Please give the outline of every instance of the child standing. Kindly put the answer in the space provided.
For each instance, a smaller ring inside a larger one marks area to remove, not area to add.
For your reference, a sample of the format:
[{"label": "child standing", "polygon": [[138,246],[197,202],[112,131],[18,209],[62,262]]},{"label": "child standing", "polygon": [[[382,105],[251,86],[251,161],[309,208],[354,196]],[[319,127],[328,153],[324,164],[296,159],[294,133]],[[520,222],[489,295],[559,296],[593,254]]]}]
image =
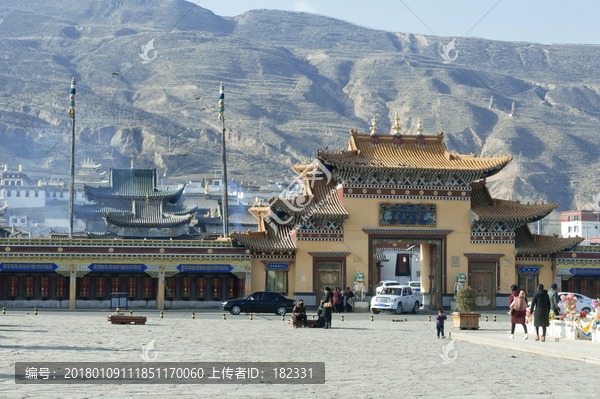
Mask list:
[{"label": "child standing", "polygon": [[440,338],[440,332],[441,334],[441,338],[445,340],[444,331],[444,322],[447,318],[443,311],[443,309],[439,309],[438,316],[437,314],[436,321],[437,337]]}]

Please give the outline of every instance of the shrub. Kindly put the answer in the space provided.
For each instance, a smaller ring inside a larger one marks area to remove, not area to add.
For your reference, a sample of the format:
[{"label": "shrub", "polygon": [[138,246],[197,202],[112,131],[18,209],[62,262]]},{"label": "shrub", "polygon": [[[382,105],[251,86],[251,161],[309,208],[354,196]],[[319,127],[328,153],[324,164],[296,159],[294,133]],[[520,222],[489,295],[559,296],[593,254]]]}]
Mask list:
[{"label": "shrub", "polygon": [[474,290],[469,286],[464,286],[458,293],[456,297],[457,308],[462,311],[469,313],[473,311],[477,305]]}]

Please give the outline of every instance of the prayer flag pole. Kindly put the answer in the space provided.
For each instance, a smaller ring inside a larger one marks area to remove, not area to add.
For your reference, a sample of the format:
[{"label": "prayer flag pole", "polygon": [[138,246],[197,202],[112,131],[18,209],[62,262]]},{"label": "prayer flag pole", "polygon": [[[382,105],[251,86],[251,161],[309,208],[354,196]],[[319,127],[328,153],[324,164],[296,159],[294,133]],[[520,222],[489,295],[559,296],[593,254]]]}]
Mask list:
[{"label": "prayer flag pole", "polygon": [[76,82],[74,76],[71,83],[70,98],[69,117],[72,118],[71,154],[70,177],[70,197],[69,220],[69,238],[73,240],[73,227],[74,205],[74,189],[75,155],[75,104]]},{"label": "prayer flag pole", "polygon": [[221,185],[222,193],[223,221],[223,236],[225,239],[228,235],[228,197],[227,176],[226,153],[225,125],[224,108],[224,85],[221,81],[219,100],[219,114],[218,118],[222,121],[222,181]]}]

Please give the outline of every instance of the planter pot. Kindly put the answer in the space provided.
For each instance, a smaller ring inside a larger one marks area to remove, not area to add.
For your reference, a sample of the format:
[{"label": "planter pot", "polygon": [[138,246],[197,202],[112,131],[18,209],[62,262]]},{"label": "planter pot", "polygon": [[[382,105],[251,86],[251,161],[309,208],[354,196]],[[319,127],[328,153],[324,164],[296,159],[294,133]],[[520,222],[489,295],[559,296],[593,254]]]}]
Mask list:
[{"label": "planter pot", "polygon": [[459,330],[468,329],[479,329],[479,318],[482,316],[478,313],[464,313],[452,312],[453,322],[453,329],[461,329]]}]

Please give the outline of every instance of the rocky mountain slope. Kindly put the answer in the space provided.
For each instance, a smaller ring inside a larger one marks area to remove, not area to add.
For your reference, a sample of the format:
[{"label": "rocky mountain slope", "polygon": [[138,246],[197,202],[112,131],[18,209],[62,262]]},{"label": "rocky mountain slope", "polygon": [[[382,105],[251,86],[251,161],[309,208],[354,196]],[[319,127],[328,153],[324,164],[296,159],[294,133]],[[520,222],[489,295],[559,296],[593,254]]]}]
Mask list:
[{"label": "rocky mountain slope", "polygon": [[[261,10],[226,19],[183,0],[108,0],[84,2],[73,0],[25,0],[0,3],[0,163],[23,164],[26,171],[47,169],[55,173],[68,172],[70,121],[67,115],[69,83],[73,76],[77,81],[77,157],[92,157],[105,165],[126,167],[133,158],[137,167],[157,167],[162,176],[186,176],[204,174],[220,168],[220,127],[216,107],[220,81],[225,83],[228,156],[232,177],[249,179],[290,177],[289,165],[310,158],[317,149],[342,147],[351,128],[367,133],[370,119],[376,114],[380,133],[389,133],[395,111],[399,111],[404,133],[414,133],[417,118],[422,117],[425,134],[443,130],[450,150],[461,153],[510,154],[516,158],[509,167],[490,182],[494,196],[529,201],[554,201],[563,210],[585,206],[600,189],[599,169],[600,95],[600,47],[504,42],[457,37],[458,59],[445,65],[439,51],[453,38],[378,31],[311,14]],[[152,38],[154,50],[147,53],[154,61],[143,64],[139,53]],[[514,101],[515,115],[509,116]]]}]

